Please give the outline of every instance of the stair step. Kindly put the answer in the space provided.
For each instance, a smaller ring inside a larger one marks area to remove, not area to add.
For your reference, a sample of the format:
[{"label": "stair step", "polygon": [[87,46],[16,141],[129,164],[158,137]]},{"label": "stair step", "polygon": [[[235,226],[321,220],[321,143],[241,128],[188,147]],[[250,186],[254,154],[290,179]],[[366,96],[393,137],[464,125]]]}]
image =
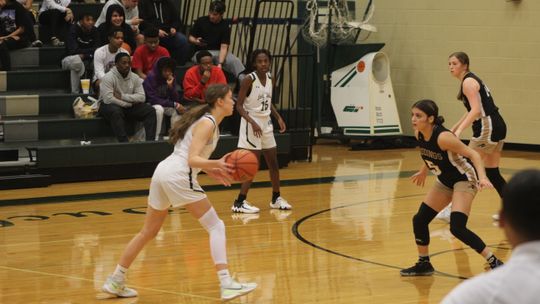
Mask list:
[{"label": "stair step", "polygon": [[16,71],[0,72],[0,92],[9,92],[13,90],[27,90],[31,89],[36,90],[44,90],[48,89],[59,90],[66,92],[70,92],[70,73],[68,70],[56,69],[42,69],[38,70],[28,70]]},{"label": "stair step", "polygon": [[65,47],[60,47],[44,46],[42,47],[30,47],[17,50],[10,52],[11,57],[12,67],[15,70],[19,70],[22,68],[41,68],[45,67],[56,68],[60,67],[61,61],[65,54]]},{"label": "stair step", "polygon": [[72,103],[79,95],[86,99],[85,95],[80,94],[62,93],[44,93],[40,92],[33,94],[21,94],[24,92],[16,92],[10,91],[11,95],[0,94],[0,115],[5,119],[12,117],[26,116],[31,115],[63,115],[73,117]]},{"label": "stair step", "polygon": [[24,174],[22,175],[0,176],[0,190],[13,189],[31,188],[40,187],[46,187],[50,185],[52,180],[50,175],[36,174]]},{"label": "stair step", "polygon": [[39,116],[28,119],[22,119],[6,120],[3,122],[4,136],[4,142],[29,141],[33,141],[55,139],[80,139],[84,137],[88,138],[113,136],[113,133],[108,122],[100,117],[87,119],[65,118],[60,118],[56,116],[43,117]]}]

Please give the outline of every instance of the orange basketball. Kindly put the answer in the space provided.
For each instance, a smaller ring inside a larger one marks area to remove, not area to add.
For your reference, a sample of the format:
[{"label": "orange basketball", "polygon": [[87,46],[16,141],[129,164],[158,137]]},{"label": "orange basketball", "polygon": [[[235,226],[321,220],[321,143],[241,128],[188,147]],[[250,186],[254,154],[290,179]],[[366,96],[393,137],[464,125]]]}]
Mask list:
[{"label": "orange basketball", "polygon": [[225,160],[228,163],[233,165],[233,172],[231,175],[235,181],[244,181],[253,179],[258,170],[259,166],[259,162],[257,156],[252,152],[248,150],[241,149],[237,149],[228,155]]}]

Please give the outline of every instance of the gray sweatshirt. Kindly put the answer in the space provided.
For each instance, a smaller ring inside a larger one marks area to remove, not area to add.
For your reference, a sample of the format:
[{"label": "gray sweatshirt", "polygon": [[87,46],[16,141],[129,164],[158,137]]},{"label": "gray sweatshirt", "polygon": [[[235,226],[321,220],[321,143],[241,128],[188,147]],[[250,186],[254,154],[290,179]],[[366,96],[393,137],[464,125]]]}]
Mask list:
[{"label": "gray sweatshirt", "polygon": [[[117,71],[116,67],[113,67],[102,79],[100,85],[100,101],[107,104],[115,104],[125,108],[131,107],[133,103],[144,103],[146,98],[142,83],[142,79],[134,73],[130,71],[125,78]],[[114,92],[116,92],[122,97],[119,99],[114,97]]]}]

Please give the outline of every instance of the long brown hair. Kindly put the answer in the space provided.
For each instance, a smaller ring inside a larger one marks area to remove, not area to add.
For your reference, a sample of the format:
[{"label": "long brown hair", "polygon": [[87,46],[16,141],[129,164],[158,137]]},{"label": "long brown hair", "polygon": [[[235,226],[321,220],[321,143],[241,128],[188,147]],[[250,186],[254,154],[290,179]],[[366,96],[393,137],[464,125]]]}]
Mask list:
[{"label": "long brown hair", "polygon": [[[450,55],[448,58],[454,57],[462,64],[467,66],[467,72],[471,71],[470,70],[470,63],[469,56],[464,52],[459,51],[451,54]],[[463,101],[465,96],[463,92],[462,87],[460,87],[460,91],[458,92],[457,99]]]},{"label": "long brown hair", "polygon": [[212,84],[206,89],[205,94],[205,98],[206,104],[196,106],[192,108],[181,116],[180,120],[177,121],[169,131],[169,143],[174,144],[179,140],[183,139],[187,131],[192,124],[205,114],[211,111],[215,106],[216,102],[219,98],[223,98],[227,95],[230,90],[229,86],[225,84]]}]

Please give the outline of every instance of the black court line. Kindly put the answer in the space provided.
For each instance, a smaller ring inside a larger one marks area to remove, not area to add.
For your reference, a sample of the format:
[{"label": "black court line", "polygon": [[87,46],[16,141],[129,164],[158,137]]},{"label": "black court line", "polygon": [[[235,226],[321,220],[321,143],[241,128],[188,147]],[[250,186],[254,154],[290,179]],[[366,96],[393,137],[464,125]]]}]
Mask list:
[{"label": "black court line", "polygon": [[[148,189],[137,190],[82,194],[55,196],[38,197],[30,198],[0,200],[0,206],[39,204],[83,201],[135,197],[148,196]],[[332,176],[312,178],[285,180],[280,180],[281,187],[321,184],[350,181],[359,181],[372,179],[391,178],[401,178],[410,177],[418,171],[395,171],[393,172],[371,173],[370,174],[343,176]],[[240,183],[235,183],[230,187],[226,187],[222,185],[210,185],[202,187],[206,192],[227,190],[234,189],[240,189]],[[257,182],[252,183],[251,188],[262,188],[271,186],[271,181]],[[512,174],[518,171],[511,169],[502,169],[501,171],[506,174]]]},{"label": "black court line", "polygon": [[[68,195],[40,197],[15,199],[0,200],[0,206],[37,204],[54,203],[71,202],[108,199],[148,196],[148,189],[144,190],[136,190],[96,193]],[[374,173],[360,175],[340,176],[337,177],[333,176],[310,178],[301,179],[281,180],[280,184],[282,187],[312,185],[351,181],[363,181],[373,179],[399,178],[408,177],[417,172],[415,171],[390,172]],[[226,187],[222,185],[214,185],[202,186],[205,192],[219,191],[235,189],[240,189],[241,183],[235,183],[230,187]],[[271,187],[271,181],[265,181],[263,182],[256,182],[252,183],[251,188],[260,188]]]},{"label": "black court line", "polygon": [[[304,217],[295,222],[292,227],[292,232],[295,237],[304,243],[310,246],[328,253],[365,263],[400,270],[404,268],[393,265],[386,264],[360,258],[341,253],[337,251],[323,247],[312,242],[303,237],[299,231],[299,226],[307,220],[318,215],[334,210],[364,204],[382,201],[386,201],[389,199],[401,199],[421,196],[425,195],[423,192],[422,194],[418,194],[389,198],[379,199],[350,204],[332,208],[325,209],[311,214]],[[446,277],[464,280],[469,278],[458,275],[455,275],[435,270],[435,274]],[[460,249],[454,249],[437,252],[429,255],[431,257],[460,250],[471,249],[469,248],[464,248]],[[488,247],[506,250],[510,250],[510,248],[505,247],[501,247],[497,245],[488,245]]]}]

